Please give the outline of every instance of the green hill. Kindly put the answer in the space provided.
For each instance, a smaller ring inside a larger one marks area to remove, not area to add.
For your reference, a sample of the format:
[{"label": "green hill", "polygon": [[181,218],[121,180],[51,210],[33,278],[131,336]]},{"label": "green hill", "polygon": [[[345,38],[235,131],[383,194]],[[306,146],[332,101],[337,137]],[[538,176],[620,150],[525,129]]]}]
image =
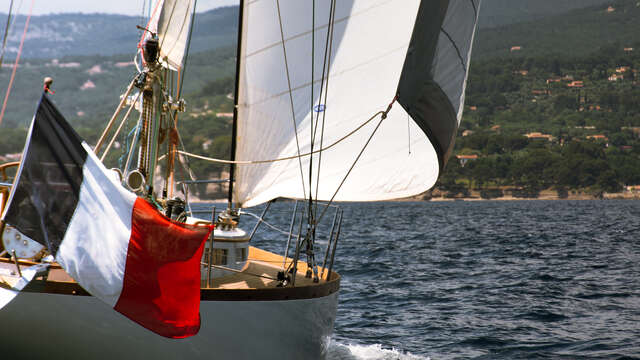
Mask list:
[{"label": "green hill", "polygon": [[501,26],[541,19],[546,17],[565,13],[572,10],[584,8],[596,5],[610,4],[611,0],[537,0],[533,1],[529,0],[483,0],[479,23],[480,28],[484,28]]},{"label": "green hill", "polygon": [[[118,54],[134,54],[136,45],[141,33],[135,25],[146,25],[145,20],[138,16],[130,16],[106,14],[94,14],[65,13],[51,15],[33,16],[30,21],[28,36],[25,42],[22,57],[31,59],[36,58],[47,59],[72,56],[84,56],[93,55],[110,56]],[[192,39],[192,52],[206,51],[235,44],[237,34],[238,6],[220,8],[197,14],[194,24]],[[17,15],[9,33],[6,59],[15,59],[26,18],[24,15]],[[7,15],[0,13],[0,23],[3,32]]]},{"label": "green hill", "polygon": [[[636,0],[617,0],[609,3],[615,11],[609,11],[609,5],[602,5],[576,10],[563,14],[533,21],[494,28],[479,30],[477,36],[474,47],[473,59],[510,55],[524,57],[536,56],[567,55],[574,56],[590,54],[597,49],[610,45],[631,46],[639,41],[640,27],[640,3]],[[521,48],[515,52],[510,50],[516,46]]]},{"label": "green hill", "polygon": [[[568,11],[576,2],[559,2],[555,9],[546,0],[530,7],[535,10],[523,17],[516,16],[521,1],[514,1],[504,8],[503,21],[512,13],[514,21],[551,13],[557,15],[528,22],[480,29],[476,41],[467,92],[467,106],[456,145],[455,155],[478,155],[477,159],[462,167],[455,157],[451,160],[439,185],[441,190],[454,195],[466,189],[478,189],[488,194],[497,188],[512,187],[518,194],[529,196],[549,187],[562,192],[578,189],[597,193],[620,189],[621,185],[640,184],[640,91],[638,73],[640,69],[640,21],[640,3],[636,0],[617,0],[612,3],[613,11],[601,5]],[[20,66],[0,133],[0,155],[19,151],[42,88],[42,79],[46,76],[54,77],[54,100],[76,128],[90,143],[94,142],[119,101],[119,97],[137,71],[131,63],[132,55],[61,56],[56,60],[28,58]],[[214,45],[216,50],[192,51],[187,66],[184,94],[188,110],[180,122],[186,150],[215,157],[226,157],[229,150],[230,126],[228,118],[215,116],[217,112],[230,112],[235,62],[235,46],[223,44],[234,43],[236,6],[202,14],[195,26],[194,47],[201,49]],[[191,164],[200,178],[217,173],[223,168],[194,160]],[[9,68],[0,69],[0,89],[6,88],[10,74]],[[488,0],[482,11],[507,3],[501,0]],[[542,140],[523,135],[534,132],[543,134]],[[116,162],[118,154],[114,154],[107,162]],[[512,46],[521,46],[520,51],[511,51]],[[210,32],[212,23],[220,28]],[[613,75],[621,77],[611,81]]]}]

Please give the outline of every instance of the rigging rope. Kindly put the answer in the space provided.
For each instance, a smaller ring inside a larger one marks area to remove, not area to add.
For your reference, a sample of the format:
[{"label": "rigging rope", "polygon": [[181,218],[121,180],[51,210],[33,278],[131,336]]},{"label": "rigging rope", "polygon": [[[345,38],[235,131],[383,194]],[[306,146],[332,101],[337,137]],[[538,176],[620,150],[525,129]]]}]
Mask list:
[{"label": "rigging rope", "polygon": [[[315,13],[316,1],[312,0],[312,17],[311,56],[311,81],[310,92],[311,96],[310,103],[310,112],[311,116],[310,119],[311,123],[310,129],[311,133],[310,138],[310,149],[312,154],[314,147],[315,132],[313,124],[313,116],[315,99],[314,98],[315,62]],[[309,210],[308,223],[310,227],[313,223],[313,219],[314,215],[313,210],[313,189],[312,185],[313,181],[313,156],[311,156],[309,160],[309,196],[308,200]]]},{"label": "rigging rope", "polygon": [[[327,112],[326,107],[329,88],[329,81],[330,79],[329,74],[331,67],[331,60],[333,45],[336,0],[332,0],[327,31],[327,39],[325,45],[325,53],[323,63],[323,68],[321,85],[320,98],[322,101],[322,95],[324,90],[324,100],[322,103],[325,107],[324,111],[322,111],[322,123],[320,139],[320,148],[323,147],[326,113]],[[318,198],[320,177],[322,158],[322,152],[320,152],[318,160],[318,166],[316,184],[316,199]],[[315,213],[317,213],[318,204],[316,203]],[[324,87],[325,77],[326,73],[326,88]],[[319,121],[317,119],[316,124],[316,128]],[[319,118],[319,112],[317,118]]]},{"label": "rigging rope", "polygon": [[12,12],[14,1],[15,0],[11,0],[9,10],[7,17],[7,21],[5,29],[5,31],[2,44],[2,49],[0,55],[0,67],[2,66],[4,55],[5,53],[7,40],[12,17]]},{"label": "rigging rope", "polygon": [[1,125],[4,115],[6,108],[7,103],[11,90],[15,77],[23,47],[32,13],[33,7],[35,0],[32,0],[28,15],[26,19],[25,25],[23,33],[16,58],[13,68],[12,74],[9,83],[6,93],[2,108],[0,112],[0,125]]},{"label": "rigging rope", "polygon": [[351,167],[348,171],[339,185],[331,198],[327,204],[327,206],[322,213],[319,218],[318,223],[321,221],[329,207],[334,200],[337,194],[343,185],[362,155],[375,134],[384,120],[386,119],[389,112],[392,108],[394,104],[398,99],[398,95],[396,95],[385,111],[383,113],[379,122],[360,152],[354,161]]},{"label": "rigging rope", "polygon": [[281,1],[277,0],[277,5],[279,24],[282,44],[284,56],[284,61],[285,65],[288,84],[288,88],[294,128],[298,155],[301,178],[303,190],[303,197],[307,196],[306,195],[306,189],[304,181],[304,177],[302,163],[300,156],[300,147],[299,143],[297,126],[292,91],[289,68],[288,65],[287,55],[285,43],[283,27],[280,6],[280,2]]},{"label": "rigging rope", "polygon": [[239,160],[233,161],[213,158],[195,154],[189,153],[185,151],[177,151],[182,155],[216,163],[242,165],[263,164],[298,159],[328,150],[353,135],[373,120],[379,115],[385,117],[389,109],[385,111],[379,111],[366,121],[355,129],[349,133],[328,146],[308,153],[290,156],[282,158],[266,160],[246,160],[248,161]]}]

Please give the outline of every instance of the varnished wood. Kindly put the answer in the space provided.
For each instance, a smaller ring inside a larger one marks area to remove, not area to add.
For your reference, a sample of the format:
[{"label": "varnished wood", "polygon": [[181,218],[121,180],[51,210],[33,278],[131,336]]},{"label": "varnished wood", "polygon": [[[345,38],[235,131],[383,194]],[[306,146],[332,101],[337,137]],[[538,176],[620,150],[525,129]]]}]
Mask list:
[{"label": "varnished wood", "polygon": [[1,164],[0,167],[0,173],[2,176],[2,180],[4,181],[8,180],[8,176],[6,174],[6,170],[11,167],[15,167],[19,166],[20,162],[8,162],[10,163]]},{"label": "varnished wood", "polygon": [[[247,263],[240,273],[230,273],[226,276],[214,278],[212,288],[206,288],[206,280],[202,281],[201,296],[201,301],[268,301],[306,299],[311,299],[327,296],[338,291],[340,284],[340,276],[333,271],[330,281],[321,280],[315,284],[311,278],[305,278],[307,267],[306,263],[299,261],[295,287],[290,286],[278,287],[277,273],[282,270],[283,257],[273,253],[250,246]],[[53,264],[45,276],[40,276],[31,281],[23,291],[34,293],[61,294],[75,296],[91,296],[57,264]],[[29,261],[20,261],[21,265],[27,266],[36,264]],[[2,258],[0,264],[10,264],[10,259]],[[287,266],[292,263],[292,259],[288,258],[286,262]],[[323,272],[321,267],[318,271]]]}]

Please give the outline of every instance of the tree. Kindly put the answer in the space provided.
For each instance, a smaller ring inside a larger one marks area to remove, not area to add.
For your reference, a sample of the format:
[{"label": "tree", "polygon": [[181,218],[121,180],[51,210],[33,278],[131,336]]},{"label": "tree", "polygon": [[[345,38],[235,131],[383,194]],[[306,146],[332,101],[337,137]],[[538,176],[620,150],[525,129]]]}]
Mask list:
[{"label": "tree", "polygon": [[612,193],[618,192],[622,190],[622,186],[617,180],[617,176],[614,170],[609,169],[599,175],[595,184],[595,188],[600,191]]}]

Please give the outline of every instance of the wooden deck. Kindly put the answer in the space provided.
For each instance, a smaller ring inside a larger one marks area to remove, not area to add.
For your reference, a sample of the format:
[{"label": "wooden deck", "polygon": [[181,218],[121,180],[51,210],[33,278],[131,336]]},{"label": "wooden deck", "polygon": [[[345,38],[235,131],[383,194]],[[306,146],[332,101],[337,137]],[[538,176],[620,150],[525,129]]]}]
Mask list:
[{"label": "wooden deck", "polygon": [[[298,269],[295,280],[295,286],[278,287],[277,274],[282,268],[284,258],[279,255],[253,247],[249,247],[248,262],[240,272],[229,272],[229,275],[212,279],[212,288],[206,288],[206,280],[201,283],[201,297],[203,301],[238,301],[307,299],[326,296],[339,290],[340,276],[333,271],[329,281],[326,280],[326,272],[319,268],[320,282],[314,283],[312,278],[306,278],[307,264],[301,261],[298,262]],[[23,291],[81,296],[91,296],[57,264],[53,263],[46,274],[36,276]],[[0,258],[0,272],[16,272],[15,265],[7,258]],[[36,263],[20,260],[20,268],[25,268]],[[292,259],[288,258],[286,265],[291,264]],[[12,280],[8,278],[4,281],[5,285]]]},{"label": "wooden deck", "polygon": [[[277,279],[277,274],[282,268],[284,257],[276,254],[253,247],[249,247],[249,253],[247,265],[243,268],[241,273],[230,273],[226,276],[212,279],[213,281],[212,288],[227,289],[257,289],[275,287],[278,285]],[[312,286],[317,285],[312,278],[306,278],[305,275],[308,267],[306,262],[298,261],[298,269],[295,280],[296,286]],[[326,272],[319,266],[319,276],[324,273],[325,275],[322,279],[326,278]],[[293,259],[287,257],[286,268],[292,263]],[[206,280],[202,282],[202,287],[206,289]],[[337,277],[334,271],[332,277]]]}]

